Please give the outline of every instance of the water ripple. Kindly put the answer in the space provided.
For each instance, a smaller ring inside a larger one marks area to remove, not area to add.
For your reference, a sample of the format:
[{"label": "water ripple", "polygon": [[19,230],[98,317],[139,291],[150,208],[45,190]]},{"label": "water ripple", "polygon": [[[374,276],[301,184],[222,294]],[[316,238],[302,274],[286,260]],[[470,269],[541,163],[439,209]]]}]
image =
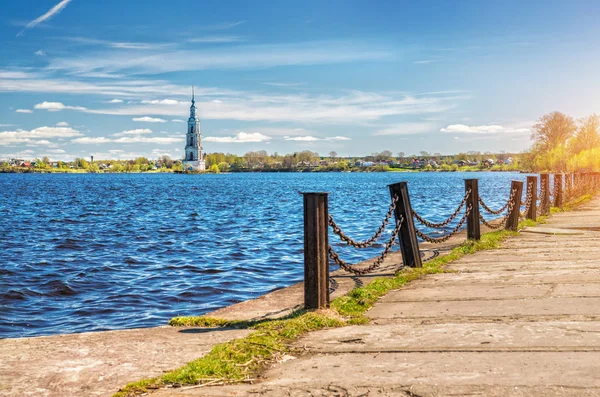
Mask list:
[{"label": "water ripple", "polygon": [[[377,228],[389,205],[388,184],[408,179],[414,209],[427,219],[438,221],[451,214],[464,193],[464,178],[478,177],[481,195],[489,206],[499,209],[506,200],[511,179],[525,180],[526,175],[502,173],[463,174],[459,173],[305,174],[257,174],[219,175],[120,174],[116,175],[71,174],[0,174],[0,310],[0,338],[153,326],[164,324],[169,318],[179,315],[197,315],[290,285],[302,279],[303,267],[302,197],[297,191],[330,191],[330,212],[349,235],[359,240],[367,239]],[[366,250],[354,250],[332,239],[332,243],[346,261],[360,261],[377,255],[383,249],[381,244]]]}]

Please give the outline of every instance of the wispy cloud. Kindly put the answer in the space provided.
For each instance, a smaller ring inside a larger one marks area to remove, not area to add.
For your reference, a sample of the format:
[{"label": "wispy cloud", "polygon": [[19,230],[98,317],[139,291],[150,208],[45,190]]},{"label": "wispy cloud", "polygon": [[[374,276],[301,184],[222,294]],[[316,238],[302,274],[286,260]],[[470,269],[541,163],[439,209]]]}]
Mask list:
[{"label": "wispy cloud", "polygon": [[153,131],[149,129],[135,129],[133,130],[125,130],[119,133],[113,134],[113,136],[121,136],[132,135],[147,134],[151,134]]},{"label": "wispy cloud", "polygon": [[55,124],[57,125],[55,126],[60,127],[69,127],[69,124],[66,122],[59,122]]},{"label": "wispy cloud", "polygon": [[204,142],[227,143],[248,143],[263,142],[267,141],[272,138],[257,132],[253,133],[240,132],[232,137],[208,137],[204,138]]},{"label": "wispy cloud", "polygon": [[413,64],[429,64],[439,62],[439,59],[428,59],[426,60],[422,60],[414,61]]},{"label": "wispy cloud", "polygon": [[435,124],[430,122],[407,122],[395,124],[379,130],[373,133],[374,136],[382,136],[405,135],[419,134],[423,133],[432,132],[440,127]]},{"label": "wispy cloud", "polygon": [[230,29],[236,27],[245,23],[244,19],[243,21],[228,22],[212,25],[208,25],[200,28],[203,30],[225,30]]},{"label": "wispy cloud", "polygon": [[22,31],[17,34],[17,37],[21,36],[26,30],[34,27],[40,23],[45,21],[51,18],[57,14],[65,8],[72,0],[62,0],[62,1],[50,9],[49,11],[37,18],[27,24]]},{"label": "wispy cloud", "polygon": [[202,36],[200,37],[194,37],[187,40],[187,42],[192,43],[214,44],[227,43],[239,42],[244,41],[244,38],[240,36]]},{"label": "wispy cloud", "polygon": [[104,137],[83,137],[74,139],[70,142],[81,144],[95,144],[118,143],[128,144],[137,143],[167,144],[179,143],[185,140],[181,137],[149,137],[138,134],[133,136],[124,136],[116,139],[112,139]]},{"label": "wispy cloud", "polygon": [[368,45],[346,41],[318,41],[301,43],[258,45],[241,45],[233,47],[190,50],[175,50],[150,52],[146,51],[139,52],[103,51],[70,58],[58,58],[51,61],[48,67],[49,70],[65,71],[75,73],[98,72],[112,73],[119,72],[128,72],[134,74],[154,74],[183,71],[235,69],[250,69],[300,65],[336,64],[368,60],[372,61],[394,59],[395,52],[386,47],[373,44]]},{"label": "wispy cloud", "polygon": [[351,140],[351,138],[343,136],[338,136],[322,138],[317,137],[313,136],[301,136],[293,137],[285,136],[283,140],[290,141],[312,142],[315,141],[347,141]]},{"label": "wispy cloud", "polygon": [[44,56],[47,54],[44,51],[40,50],[36,51],[34,54],[37,56]]},{"label": "wispy cloud", "polygon": [[265,82],[262,84],[266,85],[278,87],[295,87],[300,86],[305,84],[303,83],[288,83],[270,82]]},{"label": "wispy cloud", "polygon": [[15,112],[18,113],[24,113],[29,114],[33,113],[33,111],[29,109],[16,109]]},{"label": "wispy cloud", "polygon": [[491,124],[493,125],[486,125],[470,126],[462,124],[454,124],[441,129],[440,132],[456,133],[479,134],[486,134],[509,133],[527,133],[531,130],[528,128],[519,128],[507,127],[499,125]]},{"label": "wispy cloud", "polygon": [[146,117],[133,118],[132,120],[136,122],[158,123],[165,123],[168,121],[160,118],[156,118],[145,116]]}]

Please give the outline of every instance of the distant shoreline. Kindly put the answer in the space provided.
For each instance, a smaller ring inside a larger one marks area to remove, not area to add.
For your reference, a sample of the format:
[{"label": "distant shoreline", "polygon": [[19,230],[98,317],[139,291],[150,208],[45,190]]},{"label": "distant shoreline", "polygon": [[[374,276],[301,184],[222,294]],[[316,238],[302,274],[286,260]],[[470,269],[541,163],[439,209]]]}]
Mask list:
[{"label": "distant shoreline", "polygon": [[[443,173],[466,172],[512,172],[527,173],[527,170],[515,169],[495,169],[491,168],[481,169],[473,169],[469,167],[465,167],[454,170],[434,170],[394,168],[386,170],[352,170],[344,171],[304,169],[298,170],[273,169],[267,170],[241,170],[222,172],[218,174],[259,173],[399,173],[403,172],[414,173]],[[0,170],[0,173],[7,174],[116,174],[187,174],[192,175],[217,174],[217,173],[205,171],[203,172],[195,172],[176,170],[152,171],[114,172],[92,172],[84,169],[68,170],[27,169]]]}]

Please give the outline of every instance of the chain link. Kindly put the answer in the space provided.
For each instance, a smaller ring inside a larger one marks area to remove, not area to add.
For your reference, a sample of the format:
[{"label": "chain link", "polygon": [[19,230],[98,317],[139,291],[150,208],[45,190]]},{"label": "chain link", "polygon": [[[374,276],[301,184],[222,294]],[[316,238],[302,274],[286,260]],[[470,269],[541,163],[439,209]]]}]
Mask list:
[{"label": "chain link", "polygon": [[510,197],[503,207],[498,210],[493,210],[485,204],[485,203],[481,197],[478,198],[479,202],[484,209],[486,211],[490,213],[490,214],[497,215],[501,214],[502,212],[508,208],[510,200]]},{"label": "chain link", "polygon": [[458,232],[466,220],[472,209],[472,205],[469,205],[464,215],[461,219],[455,228],[448,234],[442,237],[436,238],[431,237],[425,234],[419,230],[415,228],[416,233],[419,237],[425,241],[435,244],[443,243]]},{"label": "chain link", "polygon": [[355,268],[356,265],[348,263],[342,260],[336,252],[332,248],[330,244],[328,247],[328,253],[330,258],[343,270],[356,275],[363,275],[374,271],[379,268],[385,259],[390,253],[395,241],[398,237],[403,220],[403,218],[401,217],[392,233],[390,240],[386,243],[385,248],[379,257],[369,266],[365,268]]},{"label": "chain link", "polygon": [[469,196],[472,193],[470,188],[466,193],[458,207],[454,213],[448,218],[444,221],[439,223],[435,223],[428,221],[420,216],[412,209],[412,214],[414,218],[422,224],[430,228],[441,228],[446,226],[452,222],[460,212],[467,201]]},{"label": "chain link", "polygon": [[381,236],[385,230],[389,222],[389,220],[393,214],[395,210],[399,198],[396,194],[393,199],[393,200],[385,217],[380,226],[372,237],[367,240],[360,242],[354,240],[346,235],[336,223],[331,215],[329,215],[328,224],[333,228],[333,233],[339,236],[341,240],[345,242],[346,244],[355,248],[367,248],[373,245]]},{"label": "chain link", "polygon": [[530,210],[533,200],[533,182],[530,182],[528,185],[526,198],[525,209],[520,215],[522,216],[526,216]]},{"label": "chain link", "polygon": [[480,213],[479,218],[484,225],[493,230],[497,230],[504,226],[506,221],[512,212],[514,208],[515,202],[515,198],[517,190],[513,189],[507,203],[508,210],[506,215],[499,219],[497,224],[493,224],[484,219],[484,218]]}]

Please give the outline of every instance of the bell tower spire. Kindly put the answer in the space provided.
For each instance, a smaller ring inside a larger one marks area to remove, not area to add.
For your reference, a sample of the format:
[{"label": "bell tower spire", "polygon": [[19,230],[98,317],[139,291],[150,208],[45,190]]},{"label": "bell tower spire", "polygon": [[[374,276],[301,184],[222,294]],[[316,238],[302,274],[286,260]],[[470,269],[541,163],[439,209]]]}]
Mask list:
[{"label": "bell tower spire", "polygon": [[190,116],[188,120],[188,130],[186,136],[185,157],[183,163],[185,171],[201,171],[205,169],[205,164],[203,150],[201,145],[200,122],[198,115],[197,117],[195,102],[195,87],[192,85],[192,94],[190,110]]}]

